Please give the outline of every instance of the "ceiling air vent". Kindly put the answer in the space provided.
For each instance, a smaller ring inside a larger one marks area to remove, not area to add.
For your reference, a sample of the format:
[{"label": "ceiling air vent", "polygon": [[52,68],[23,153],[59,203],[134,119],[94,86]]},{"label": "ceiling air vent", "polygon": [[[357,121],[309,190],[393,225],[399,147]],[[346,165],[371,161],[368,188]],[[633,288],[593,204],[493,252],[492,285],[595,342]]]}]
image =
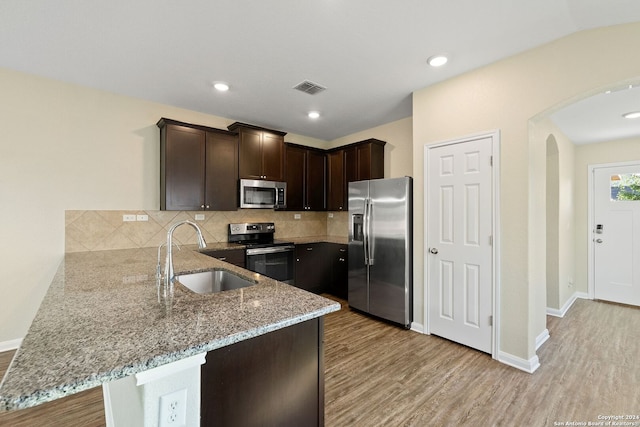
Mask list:
[{"label": "ceiling air vent", "polygon": [[322,91],[326,90],[326,87],[324,87],[316,83],[306,80],[294,86],[294,89],[304,92],[311,95],[314,95]]}]

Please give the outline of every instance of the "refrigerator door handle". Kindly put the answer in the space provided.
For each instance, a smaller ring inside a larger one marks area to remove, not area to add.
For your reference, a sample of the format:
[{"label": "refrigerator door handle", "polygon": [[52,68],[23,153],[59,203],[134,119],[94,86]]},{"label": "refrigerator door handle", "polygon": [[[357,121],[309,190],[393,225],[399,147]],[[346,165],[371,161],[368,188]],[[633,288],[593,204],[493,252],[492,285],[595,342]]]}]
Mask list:
[{"label": "refrigerator door handle", "polygon": [[369,199],[365,197],[364,201],[364,205],[363,226],[362,224],[363,232],[363,241],[364,265],[369,265],[369,214],[368,216],[369,208]]},{"label": "refrigerator door handle", "polygon": [[367,224],[367,236],[368,234],[367,242],[368,246],[367,250],[369,261],[369,265],[374,265],[374,249],[375,251],[374,242],[371,238],[372,234],[372,225],[373,208],[374,208],[372,199],[368,199],[369,201],[368,205]]}]

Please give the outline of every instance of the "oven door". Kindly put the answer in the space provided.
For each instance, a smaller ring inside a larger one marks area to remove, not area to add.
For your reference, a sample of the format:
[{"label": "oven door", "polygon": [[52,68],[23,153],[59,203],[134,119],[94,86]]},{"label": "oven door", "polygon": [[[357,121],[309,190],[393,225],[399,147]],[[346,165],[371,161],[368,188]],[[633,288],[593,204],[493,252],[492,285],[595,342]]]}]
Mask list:
[{"label": "oven door", "polygon": [[294,281],[294,245],[289,245],[285,246],[279,246],[260,248],[246,249],[246,269],[259,273],[263,275],[292,285]]}]

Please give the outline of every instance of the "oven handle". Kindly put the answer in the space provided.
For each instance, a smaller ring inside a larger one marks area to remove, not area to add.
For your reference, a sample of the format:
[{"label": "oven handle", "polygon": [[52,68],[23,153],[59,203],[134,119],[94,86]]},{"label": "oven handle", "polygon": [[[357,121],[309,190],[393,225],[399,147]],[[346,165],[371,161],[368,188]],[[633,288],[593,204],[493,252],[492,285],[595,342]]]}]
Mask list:
[{"label": "oven handle", "polygon": [[295,247],[294,245],[289,245],[285,246],[281,246],[264,248],[246,249],[246,256],[257,255],[268,254],[284,252],[293,251]]}]

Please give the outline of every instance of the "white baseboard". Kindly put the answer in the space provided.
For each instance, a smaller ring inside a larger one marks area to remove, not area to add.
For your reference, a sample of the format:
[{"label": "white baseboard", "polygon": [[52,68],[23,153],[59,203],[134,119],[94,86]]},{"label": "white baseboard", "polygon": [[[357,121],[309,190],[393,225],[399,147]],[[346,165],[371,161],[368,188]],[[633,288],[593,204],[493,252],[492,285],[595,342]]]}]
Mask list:
[{"label": "white baseboard", "polygon": [[552,316],[561,318],[565,316],[568,311],[574,303],[578,298],[583,299],[590,299],[588,293],[575,292],[559,310],[547,307],[546,311],[547,315],[551,315]]},{"label": "white baseboard", "polygon": [[412,322],[411,325],[411,330],[417,332],[424,334],[425,334],[425,332],[424,325],[420,323],[416,322]]},{"label": "white baseboard", "polygon": [[537,355],[533,356],[531,359],[527,360],[520,358],[504,352],[499,351],[497,360],[502,363],[513,367],[520,370],[524,371],[528,373],[532,373],[536,371],[540,366],[539,359]]},{"label": "white baseboard", "polygon": [[18,349],[23,339],[19,337],[19,339],[10,340],[8,341],[0,342],[0,352],[4,352]]},{"label": "white baseboard", "polygon": [[536,346],[535,344],[536,352],[550,337],[550,335],[548,329],[546,329],[537,337],[536,338]]}]

